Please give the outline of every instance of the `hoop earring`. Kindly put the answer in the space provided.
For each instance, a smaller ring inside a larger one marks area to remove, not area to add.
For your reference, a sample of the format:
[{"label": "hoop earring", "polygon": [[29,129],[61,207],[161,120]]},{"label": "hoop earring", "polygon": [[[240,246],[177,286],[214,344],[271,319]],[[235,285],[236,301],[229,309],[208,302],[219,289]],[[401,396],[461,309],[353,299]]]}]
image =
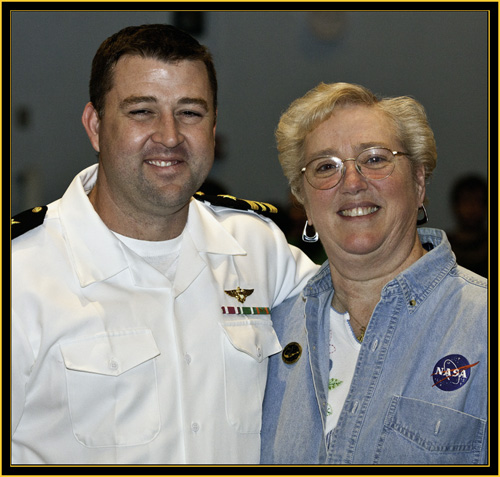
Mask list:
[{"label": "hoop earring", "polygon": [[426,224],[428,221],[428,216],[425,208],[423,204],[419,209],[419,211],[422,210],[423,212],[423,217],[419,219],[417,216],[417,226],[420,226]]},{"label": "hoop earring", "polygon": [[302,236],[302,240],[307,243],[313,243],[318,241],[319,237],[318,233],[316,231],[314,236],[308,236],[307,233],[307,228],[309,225],[307,219],[304,227]]}]

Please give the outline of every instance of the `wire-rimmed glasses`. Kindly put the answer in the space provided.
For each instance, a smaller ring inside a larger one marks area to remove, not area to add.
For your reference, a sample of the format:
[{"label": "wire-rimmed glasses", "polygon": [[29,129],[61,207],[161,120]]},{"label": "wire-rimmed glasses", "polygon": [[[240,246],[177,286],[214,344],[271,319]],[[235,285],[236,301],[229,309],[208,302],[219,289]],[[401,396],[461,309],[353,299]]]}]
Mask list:
[{"label": "wire-rimmed glasses", "polygon": [[301,169],[301,173],[305,174],[306,179],[312,187],[321,190],[331,189],[337,185],[345,174],[345,163],[349,161],[354,161],[356,169],[361,175],[370,180],[381,180],[390,176],[394,170],[396,156],[401,155],[408,155],[407,153],[396,151],[380,147],[373,147],[364,150],[355,158],[350,158],[343,160],[334,156],[322,156],[314,159]]}]

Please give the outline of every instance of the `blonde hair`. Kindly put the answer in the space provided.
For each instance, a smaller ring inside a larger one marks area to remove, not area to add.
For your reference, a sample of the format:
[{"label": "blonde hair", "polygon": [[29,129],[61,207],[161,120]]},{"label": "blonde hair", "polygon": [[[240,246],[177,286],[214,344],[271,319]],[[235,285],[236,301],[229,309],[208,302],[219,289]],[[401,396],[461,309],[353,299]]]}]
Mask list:
[{"label": "blonde hair", "polygon": [[304,144],[306,136],[320,124],[329,118],[337,107],[348,105],[361,105],[380,108],[394,124],[398,138],[409,157],[414,172],[417,165],[423,164],[425,171],[425,180],[429,180],[436,165],[437,155],[434,135],[429,125],[425,111],[422,105],[414,99],[406,96],[393,98],[384,98],[380,99],[370,91],[362,86],[346,83],[334,83],[330,84],[320,83],[319,85],[292,103],[288,109],[281,117],[275,134],[280,161],[283,171],[289,182],[292,192],[300,203],[304,203],[303,190],[303,180],[301,172],[304,162]]}]

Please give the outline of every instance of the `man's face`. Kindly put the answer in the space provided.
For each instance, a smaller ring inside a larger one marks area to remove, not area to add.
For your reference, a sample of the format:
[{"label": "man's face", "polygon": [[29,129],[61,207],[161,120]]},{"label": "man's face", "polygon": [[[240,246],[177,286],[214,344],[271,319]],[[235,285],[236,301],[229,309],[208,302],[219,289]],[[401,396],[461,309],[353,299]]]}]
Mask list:
[{"label": "man's face", "polygon": [[186,207],[191,197],[203,183],[213,164],[216,113],[213,109],[213,99],[205,65],[200,61],[179,61],[171,64],[156,59],[127,55],[119,59],[114,69],[112,89],[106,95],[103,115],[100,119],[91,104],[87,105],[84,117],[91,117],[86,128],[93,146],[99,152],[100,166],[96,188],[102,204],[109,204],[127,214],[139,214],[143,217],[163,216],[174,213]]}]

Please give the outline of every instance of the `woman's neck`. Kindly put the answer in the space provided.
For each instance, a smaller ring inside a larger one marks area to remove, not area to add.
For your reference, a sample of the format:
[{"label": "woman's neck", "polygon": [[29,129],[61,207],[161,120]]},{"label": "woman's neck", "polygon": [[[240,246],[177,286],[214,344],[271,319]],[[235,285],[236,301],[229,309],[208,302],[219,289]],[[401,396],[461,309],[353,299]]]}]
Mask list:
[{"label": "woman's neck", "polygon": [[356,334],[356,329],[367,328],[370,319],[376,306],[380,299],[383,287],[400,273],[414,263],[427,252],[423,249],[417,235],[413,246],[403,259],[396,261],[388,260],[386,264],[370,263],[370,258],[364,258],[359,256],[342,259],[342,257],[335,257],[329,258],[332,281],[334,289],[334,296],[331,304],[335,310],[341,313],[348,312],[352,319],[351,323]]}]

